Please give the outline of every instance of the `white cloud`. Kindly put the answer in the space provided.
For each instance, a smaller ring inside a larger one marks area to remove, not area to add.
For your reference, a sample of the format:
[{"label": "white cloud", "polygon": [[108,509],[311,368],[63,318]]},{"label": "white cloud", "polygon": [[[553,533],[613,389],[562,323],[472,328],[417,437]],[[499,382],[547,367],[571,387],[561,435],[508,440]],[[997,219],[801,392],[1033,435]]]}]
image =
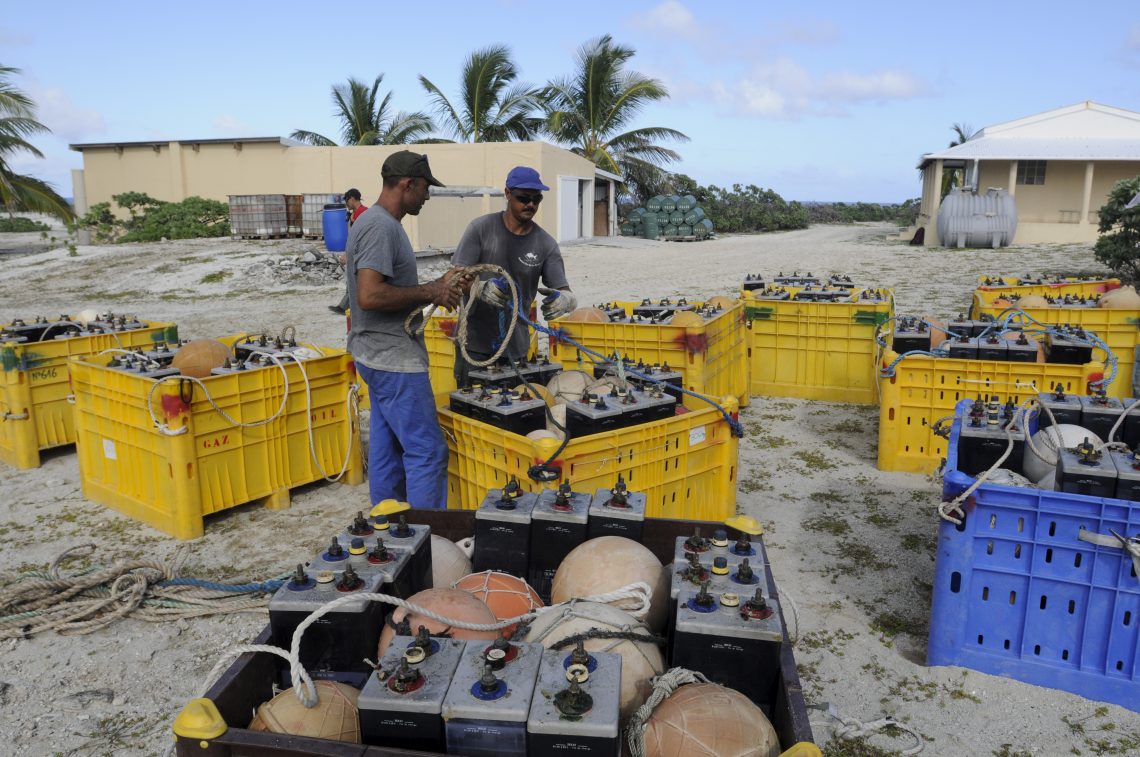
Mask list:
[{"label": "white cloud", "polygon": [[635,21],[634,25],[649,31],[688,37],[695,37],[701,33],[701,29],[691,11],[677,0],[666,0]]},{"label": "white cloud", "polygon": [[212,126],[214,130],[226,136],[250,136],[250,127],[239,119],[229,114],[224,114],[216,117],[212,122]]},{"label": "white cloud", "polygon": [[31,85],[26,88],[26,92],[36,104],[36,119],[52,130],[53,134],[64,140],[81,140],[106,132],[106,124],[102,114],[97,109],[77,106],[62,89],[35,85]]},{"label": "white cloud", "polygon": [[814,75],[798,62],[788,58],[782,58],[772,63],[755,66],[750,73],[734,81],[716,83],[712,90],[715,101],[729,112],[771,118],[793,119],[808,116],[846,116],[848,106],[871,102],[875,103],[911,99],[925,95],[929,89],[925,83],[906,72],[890,70],[862,74],[844,71]]}]

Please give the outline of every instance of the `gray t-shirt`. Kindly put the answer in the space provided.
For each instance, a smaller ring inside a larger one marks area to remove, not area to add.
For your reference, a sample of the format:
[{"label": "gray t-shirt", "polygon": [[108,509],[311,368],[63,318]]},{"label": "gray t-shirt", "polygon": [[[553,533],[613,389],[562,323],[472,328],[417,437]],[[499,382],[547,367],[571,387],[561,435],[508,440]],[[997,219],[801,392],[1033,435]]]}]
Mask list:
[{"label": "gray t-shirt", "polygon": [[[453,261],[454,265],[468,266],[483,263],[495,264],[507,270],[518,287],[524,313],[535,299],[540,278],[545,286],[552,289],[568,287],[563,260],[557,242],[536,224],[530,233],[522,236],[512,233],[505,225],[502,211],[483,216],[471,222],[459,242]],[[468,350],[491,355],[500,335],[500,311],[482,302],[476,302],[472,316],[468,323]],[[525,326],[519,322],[512,339],[512,357],[526,358],[529,348],[529,335]]]},{"label": "gray t-shirt", "polygon": [[357,298],[357,274],[360,269],[371,269],[381,274],[394,286],[406,287],[418,284],[417,262],[410,241],[400,222],[378,204],[361,214],[350,228],[346,248],[346,269],[347,289],[351,311],[351,327],[348,337],[348,348],[356,361],[372,369],[401,373],[428,372],[428,358],[423,336],[411,337],[403,329],[408,313],[417,310],[418,306],[395,312],[360,309]]}]

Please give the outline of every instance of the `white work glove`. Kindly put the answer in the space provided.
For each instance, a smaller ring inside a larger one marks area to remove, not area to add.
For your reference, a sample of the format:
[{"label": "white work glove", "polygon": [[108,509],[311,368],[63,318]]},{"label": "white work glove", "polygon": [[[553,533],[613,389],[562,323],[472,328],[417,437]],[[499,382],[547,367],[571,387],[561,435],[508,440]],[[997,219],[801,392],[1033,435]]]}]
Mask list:
[{"label": "white work glove", "polygon": [[505,280],[501,277],[497,277],[478,281],[471,286],[470,295],[495,308],[500,309],[508,307],[511,301],[510,292]]},{"label": "white work glove", "polygon": [[541,308],[544,318],[549,321],[565,316],[577,308],[577,301],[575,295],[569,291],[555,290],[539,287],[538,291],[546,296],[543,299]]}]

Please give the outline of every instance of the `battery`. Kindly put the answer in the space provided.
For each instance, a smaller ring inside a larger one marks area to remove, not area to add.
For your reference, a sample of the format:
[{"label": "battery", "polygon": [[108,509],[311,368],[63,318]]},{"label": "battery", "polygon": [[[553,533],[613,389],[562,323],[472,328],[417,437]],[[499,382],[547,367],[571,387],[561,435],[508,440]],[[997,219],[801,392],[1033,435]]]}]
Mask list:
[{"label": "battery", "polygon": [[900,318],[897,322],[893,337],[892,346],[895,352],[901,355],[913,351],[929,351],[931,347],[931,335],[930,330],[926,323],[918,319],[908,318]]},{"label": "battery", "polygon": [[551,601],[550,594],[554,575],[565,557],[576,547],[587,539],[589,510],[593,498],[589,493],[573,491],[569,482],[563,481],[556,490],[545,490],[538,497],[532,512],[530,550],[530,559],[527,582],[548,605]]},{"label": "battery", "polygon": [[1117,440],[1123,441],[1131,449],[1136,449],[1140,442],[1140,408],[1130,410],[1131,406],[1138,401],[1132,398],[1127,398],[1122,400],[1122,406],[1124,410],[1125,419],[1120,430],[1118,430],[1117,436]]},{"label": "battery", "polygon": [[441,713],[443,701],[466,645],[466,641],[440,637],[430,637],[425,633],[420,636],[395,636],[385,653],[376,672],[369,675],[357,701],[362,742],[367,744],[440,753],[445,749],[444,725]]},{"label": "battery", "polygon": [[409,551],[411,554],[406,569],[411,577],[410,585],[417,591],[433,587],[432,555],[430,526],[423,524],[408,525],[405,514],[400,513],[397,522],[388,529],[387,543],[393,549]]},{"label": "battery", "polygon": [[618,405],[622,412],[621,427],[633,426],[673,417],[676,411],[677,399],[665,392],[665,384],[650,384],[643,390],[631,387],[623,390],[615,386],[609,397],[609,401]]},{"label": "battery", "polygon": [[1108,454],[1111,461],[1116,470],[1117,476],[1114,498],[1131,501],[1140,501],[1140,460],[1135,451],[1110,450]]},{"label": "battery", "polygon": [[[753,558],[724,555],[702,557],[696,553],[687,553],[687,560],[676,560],[671,567],[672,572],[670,598],[674,601],[683,590],[697,591],[703,583],[707,583],[712,593],[752,591],[747,587],[766,584],[767,569]],[[748,567],[742,569],[742,564],[748,561]]]},{"label": "battery", "polygon": [[625,312],[624,307],[612,302],[594,305],[596,308],[603,311],[609,320],[612,321],[625,317]]},{"label": "battery", "polygon": [[587,538],[611,535],[629,538],[640,543],[642,538],[647,499],[645,493],[629,491],[623,477],[619,474],[616,484],[612,489],[600,488],[596,491],[589,508]]},{"label": "battery", "polygon": [[[1057,424],[1064,424],[1081,425],[1081,399],[1075,395],[1066,394],[1063,385],[1058,383],[1051,392],[1038,394],[1038,399],[1042,406],[1049,408]],[[1053,421],[1048,414],[1042,411],[1038,417],[1038,429],[1053,425]]]},{"label": "battery", "polygon": [[1081,418],[1080,425],[1092,432],[1105,442],[1109,441],[1109,433],[1123,411],[1123,405],[1119,399],[1112,397],[1107,397],[1104,390],[1100,389],[1090,396],[1080,396],[1081,410]]},{"label": "battery", "polygon": [[944,344],[947,346],[949,357],[956,359],[977,359],[978,355],[978,341],[976,337],[957,336],[959,337],[948,338]]},{"label": "battery", "polygon": [[777,601],[764,595],[761,588],[739,594],[731,591],[714,596],[703,587],[697,591],[682,591],[678,597],[670,665],[700,671],[711,681],[734,689],[746,695],[770,716],[770,707],[764,703],[775,702],[779,676],[779,652],[784,636],[784,628]]},{"label": "battery", "polygon": [[[300,663],[314,679],[333,679],[360,688],[371,669],[364,660],[375,655],[383,625],[386,608],[382,603],[361,599],[338,606],[307,626],[300,644]],[[295,630],[314,611],[334,600],[353,594],[378,592],[385,577],[378,573],[361,576],[348,564],[343,571],[309,571],[299,564],[290,580],[278,589],[268,602],[272,644],[289,650]]]},{"label": "battery", "polygon": [[513,388],[525,381],[545,386],[553,376],[561,370],[560,366],[552,365],[547,355],[543,354],[535,357],[534,361],[520,360],[507,364],[499,363],[469,372],[469,381],[473,384],[481,384],[489,388]]},{"label": "battery", "polygon": [[765,280],[763,274],[746,274],[744,281],[742,283],[742,289],[746,291],[752,291],[765,288]]},{"label": "battery", "polygon": [[506,573],[526,579],[529,566],[532,512],[537,501],[537,494],[522,491],[517,479],[512,476],[509,482],[501,489],[490,489],[475,513],[475,543],[472,565],[473,572],[492,570]]},{"label": "battery", "polygon": [[850,276],[846,275],[832,274],[828,279],[827,284],[830,286],[848,289],[854,289],[856,286]]},{"label": "battery", "polygon": [[1017,338],[1013,340],[1005,340],[1008,354],[1007,359],[1011,362],[1018,362],[1033,363],[1037,362],[1039,350],[1039,343],[1034,339],[1029,339],[1025,333],[1018,333]]},{"label": "battery", "polygon": [[1050,363],[1083,365],[1092,361],[1092,345],[1084,341],[1078,341],[1085,338],[1083,330],[1077,329],[1073,330],[1058,326],[1062,333],[1052,330],[1047,333],[1045,342],[1046,360]]},{"label": "battery", "polygon": [[804,274],[794,271],[793,274],[785,274],[781,271],[774,277],[773,282],[778,285],[785,286],[792,286],[801,287],[815,285],[817,286],[822,284],[822,280],[819,276],[814,276],[810,271]]},{"label": "battery", "polygon": [[989,402],[975,401],[967,415],[963,417],[960,431],[958,453],[958,469],[968,475],[975,476],[991,468],[1005,454],[1011,435],[1013,439],[1012,450],[1003,463],[1004,468],[1020,473],[1025,442],[1025,433],[1014,420],[1015,407],[1009,401],[1003,406],[994,394]]},{"label": "battery", "polygon": [[307,567],[311,572],[326,571],[344,571],[346,565],[351,565],[358,575],[364,576],[376,573],[382,575],[382,583],[378,591],[403,598],[407,598],[416,592],[408,566],[412,554],[409,550],[391,549],[380,537],[352,537],[344,541],[334,536],[330,541],[330,545],[310,561]]},{"label": "battery", "polygon": [[975,337],[974,340],[977,344],[977,358],[983,360],[1007,360],[1008,356],[1008,351],[1007,342],[997,334],[993,333],[985,337]]},{"label": "battery", "polygon": [[487,640],[468,640],[441,707],[445,733],[446,753],[473,757],[527,757],[527,722],[543,651],[542,645],[535,643],[509,643],[506,650],[489,646]]},{"label": "battery", "polygon": [[1058,452],[1058,462],[1056,472],[1056,490],[1064,492],[1097,497],[1114,497],[1117,489],[1117,467],[1111,458],[1106,458],[1087,438],[1074,449],[1063,449]]},{"label": "battery", "polygon": [[753,299],[760,300],[768,300],[783,301],[790,300],[792,295],[788,290],[783,287],[778,286],[774,287],[767,287],[761,290],[753,290]]},{"label": "battery", "polygon": [[609,400],[608,393],[604,392],[594,393],[586,392],[579,400],[565,403],[567,431],[571,439],[617,429],[623,426],[622,419],[623,411],[617,403]]},{"label": "battery", "polygon": [[573,652],[546,650],[543,654],[527,722],[528,753],[532,755],[580,755],[584,757],[617,757],[621,751],[620,728],[621,655],[599,651],[587,653],[580,644]]},{"label": "battery", "polygon": [[983,331],[987,328],[989,324],[983,321],[971,319],[967,318],[964,314],[960,313],[958,317],[947,322],[946,327],[949,331],[957,335],[963,335],[974,337],[981,335]]}]

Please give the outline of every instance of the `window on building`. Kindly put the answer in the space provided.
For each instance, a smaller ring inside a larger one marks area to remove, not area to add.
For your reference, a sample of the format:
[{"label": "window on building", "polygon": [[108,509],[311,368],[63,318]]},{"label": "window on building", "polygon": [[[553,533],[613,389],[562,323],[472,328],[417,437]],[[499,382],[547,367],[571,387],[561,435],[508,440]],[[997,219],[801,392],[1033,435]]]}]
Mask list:
[{"label": "window on building", "polygon": [[1043,185],[1045,180],[1046,168],[1046,161],[1038,160],[1023,160],[1018,162],[1017,177],[1017,184],[1022,185]]}]

